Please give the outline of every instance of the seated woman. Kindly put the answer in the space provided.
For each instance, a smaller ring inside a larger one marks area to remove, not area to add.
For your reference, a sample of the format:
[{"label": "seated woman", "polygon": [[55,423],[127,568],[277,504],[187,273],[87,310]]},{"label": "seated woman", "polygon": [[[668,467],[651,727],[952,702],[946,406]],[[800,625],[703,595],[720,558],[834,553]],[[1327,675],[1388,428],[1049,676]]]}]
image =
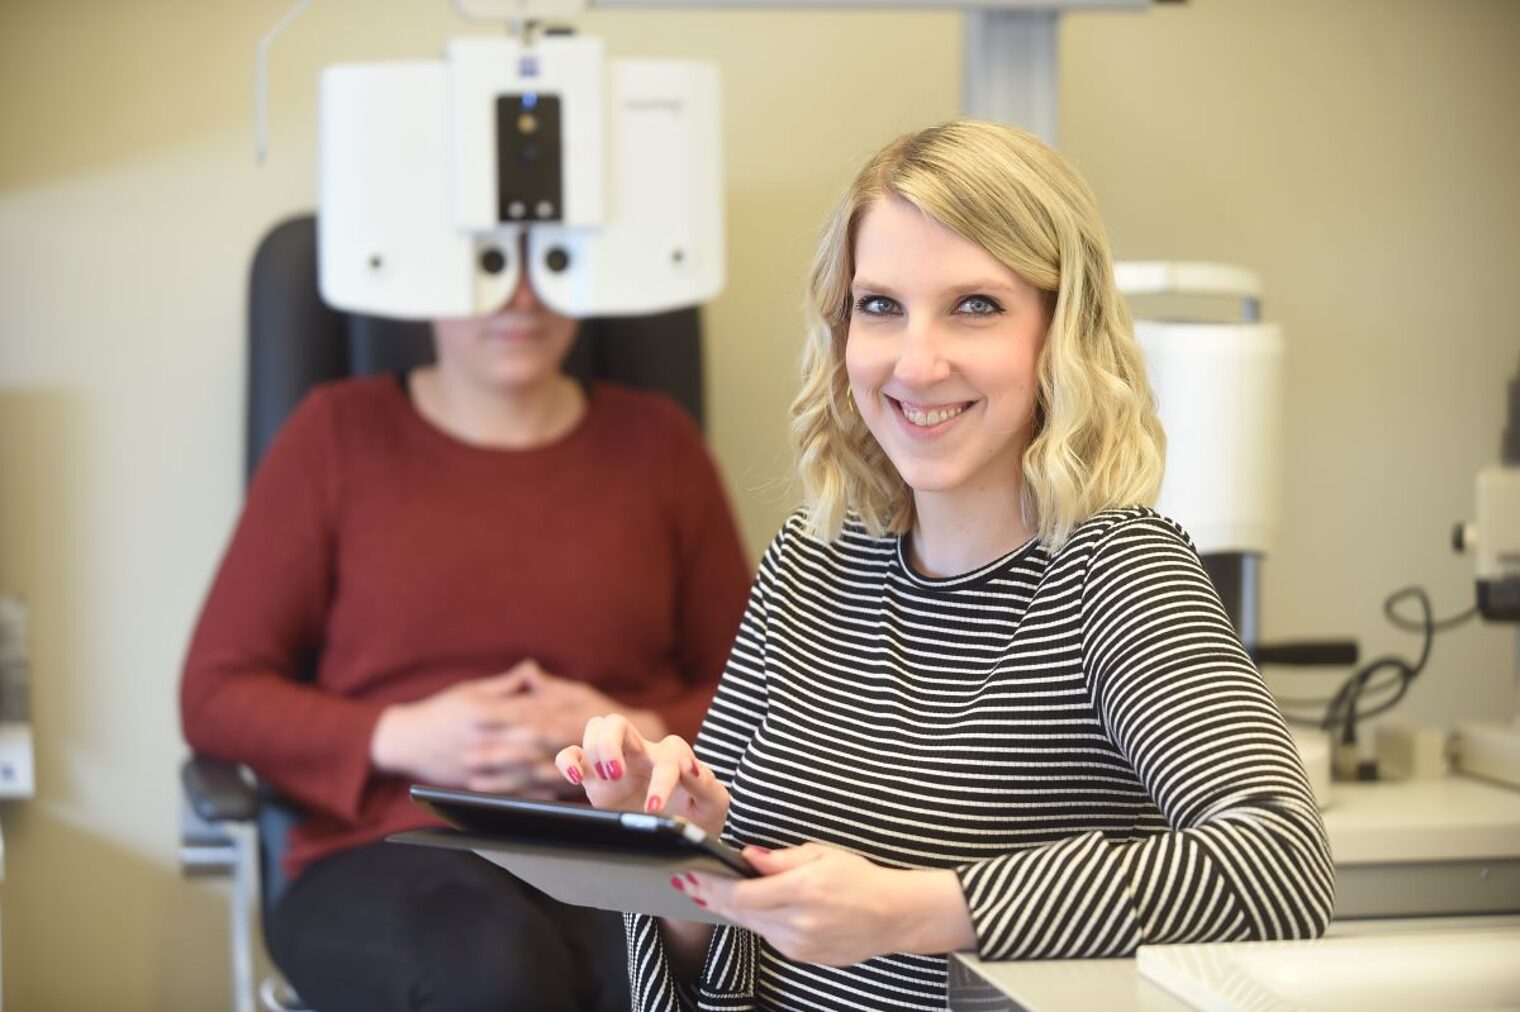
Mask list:
[{"label": "seated woman", "polygon": [[621,715],[598,717],[556,763],[599,807],[679,812],[739,845],[764,877],[741,882],[697,873],[672,884],[739,928],[630,916],[630,970],[639,1009],[709,1008],[944,1009],[947,953],[974,947],[986,960],[1123,956],[1143,943],[1315,937],[1329,921],[1334,879],[1324,829],[1282,716],[1240,644],[1185,532],[1147,507],[1159,488],[1164,442],[1090,189],[1052,149],[1013,128],[961,120],[899,139],[870,160],[825,226],[810,280],[813,320],[793,425],[808,507],[790,518],[763,558],[736,646],[694,752],[676,735],[655,740]]},{"label": "seated woman", "polygon": [[[660,396],[600,383],[584,388],[561,372],[577,324],[540,304],[525,277],[512,299],[491,317],[436,322],[437,364],[411,373],[350,380],[315,389],[290,417],[260,466],[190,645],[180,694],[185,737],[196,751],[245,763],[311,813],[291,835],[288,870],[295,878],[267,927],[275,959],[304,999],[323,1012],[428,1009],[626,1010],[628,1004],[621,922],[612,916],[560,905],[472,854],[383,843],[388,834],[434,822],[406,794],[413,781],[546,798],[564,793],[552,756],[579,736],[590,715],[614,711],[649,737],[696,732],[742,616],[750,573],[721,484],[697,428],[679,407]],[[305,685],[296,674],[314,660],[315,681]]]}]

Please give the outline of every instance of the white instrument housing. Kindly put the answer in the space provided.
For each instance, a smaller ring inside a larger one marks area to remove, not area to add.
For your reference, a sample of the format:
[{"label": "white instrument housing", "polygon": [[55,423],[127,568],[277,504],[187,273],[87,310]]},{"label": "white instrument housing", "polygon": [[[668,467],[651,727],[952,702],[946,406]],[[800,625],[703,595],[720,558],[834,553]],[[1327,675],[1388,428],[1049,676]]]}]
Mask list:
[{"label": "white instrument housing", "polygon": [[720,291],[725,277],[719,81],[713,65],[688,61],[606,59],[600,39],[548,36],[527,44],[516,38],[471,37],[450,42],[444,60],[334,66],[322,74],[320,107],[319,268],[321,296],[337,309],[420,321],[488,314],[509,300],[525,270],[540,298],[557,311],[576,317],[643,314],[705,303]]},{"label": "white instrument housing", "polygon": [[[1167,439],[1166,472],[1156,509],[1185,526],[1201,553],[1269,554],[1274,544],[1281,507],[1282,439],[1281,425],[1284,343],[1279,327],[1254,321],[1212,323],[1137,319],[1133,329],[1147,359],[1149,377]],[[1241,299],[1252,317],[1260,287],[1254,274],[1237,266],[1209,264],[1128,263],[1116,265],[1117,286],[1127,295],[1226,296]]]}]

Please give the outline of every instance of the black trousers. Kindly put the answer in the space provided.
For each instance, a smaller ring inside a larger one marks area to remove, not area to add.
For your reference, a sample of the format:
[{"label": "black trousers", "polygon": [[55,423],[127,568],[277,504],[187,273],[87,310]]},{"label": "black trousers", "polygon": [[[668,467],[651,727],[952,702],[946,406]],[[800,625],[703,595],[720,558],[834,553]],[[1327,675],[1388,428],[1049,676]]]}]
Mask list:
[{"label": "black trousers", "polygon": [[622,920],[617,914],[563,905],[472,853],[381,842],[329,857],[302,872],[281,900],[266,931],[275,960],[304,1001],[320,1012],[617,1012],[630,1009]]}]

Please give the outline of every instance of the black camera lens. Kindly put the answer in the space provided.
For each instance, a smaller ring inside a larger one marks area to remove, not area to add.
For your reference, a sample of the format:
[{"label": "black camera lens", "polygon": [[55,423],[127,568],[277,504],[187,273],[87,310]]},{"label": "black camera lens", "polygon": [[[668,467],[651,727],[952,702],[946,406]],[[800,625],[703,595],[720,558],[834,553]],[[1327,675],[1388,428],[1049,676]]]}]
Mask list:
[{"label": "black camera lens", "polygon": [[545,264],[552,272],[561,273],[569,267],[571,260],[569,253],[561,247],[555,247],[548,251],[545,258]]},{"label": "black camera lens", "polygon": [[482,270],[491,275],[498,274],[505,268],[506,260],[504,253],[496,247],[491,247],[486,249],[481,253],[479,262]]}]

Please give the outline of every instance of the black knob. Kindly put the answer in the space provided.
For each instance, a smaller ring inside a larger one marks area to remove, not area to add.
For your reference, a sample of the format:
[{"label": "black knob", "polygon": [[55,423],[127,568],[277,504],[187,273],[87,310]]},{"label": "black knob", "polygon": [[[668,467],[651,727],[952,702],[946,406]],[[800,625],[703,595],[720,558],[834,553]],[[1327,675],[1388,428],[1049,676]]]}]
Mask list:
[{"label": "black knob", "polygon": [[545,264],[552,272],[561,273],[569,267],[571,261],[570,254],[564,248],[556,247],[549,250],[545,257]]},{"label": "black knob", "polygon": [[482,252],[480,258],[480,266],[482,270],[491,275],[497,275],[505,268],[506,262],[505,254],[498,248],[490,247]]}]

